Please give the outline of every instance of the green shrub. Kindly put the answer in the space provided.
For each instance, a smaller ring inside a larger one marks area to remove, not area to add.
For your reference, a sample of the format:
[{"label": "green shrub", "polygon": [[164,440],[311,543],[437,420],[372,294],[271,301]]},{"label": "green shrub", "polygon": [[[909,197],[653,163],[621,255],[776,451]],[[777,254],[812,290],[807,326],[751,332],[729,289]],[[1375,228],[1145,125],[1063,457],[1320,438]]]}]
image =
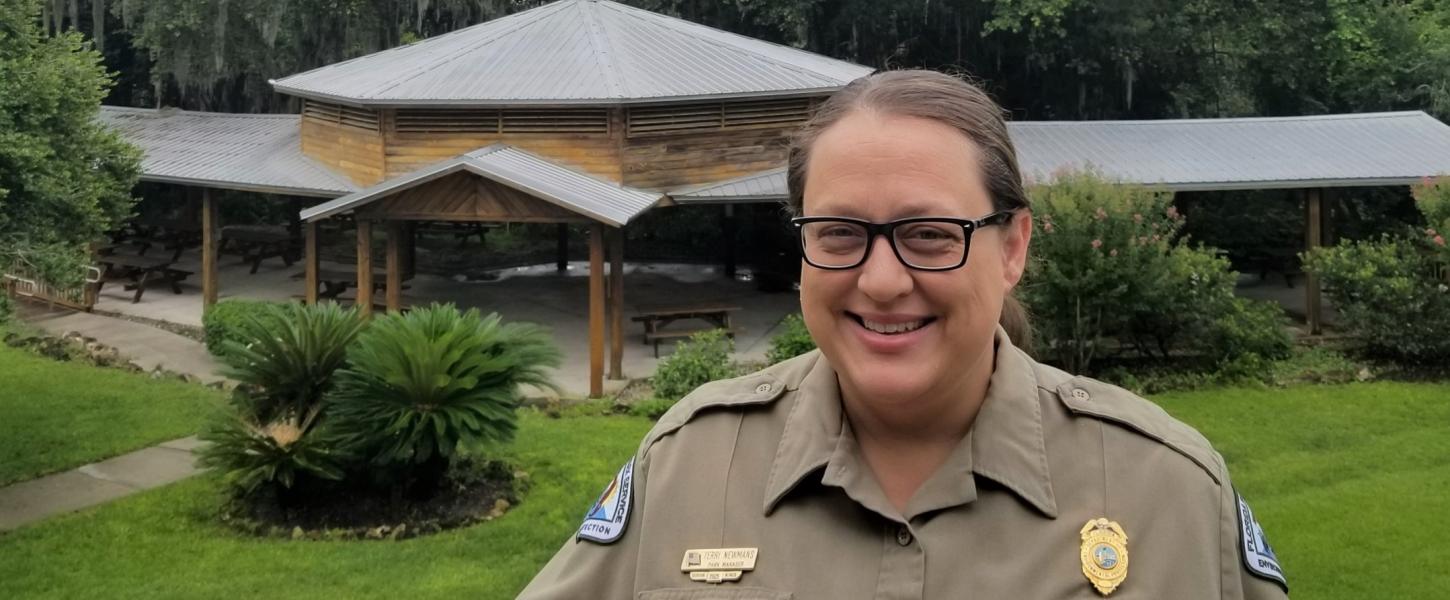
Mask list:
[{"label": "green shrub", "polygon": [[213,305],[204,312],[202,321],[206,348],[213,356],[222,357],[226,341],[242,340],[245,336],[241,329],[248,320],[255,316],[261,316],[273,311],[284,304],[264,301],[235,299],[229,299]]},{"label": "green shrub", "polygon": [[1233,292],[1236,275],[1214,249],[1191,246],[1179,235],[1184,221],[1171,204],[1171,194],[1136,186],[1115,184],[1091,174],[1062,174],[1054,184],[1033,188],[1037,232],[1021,296],[1034,317],[1033,324],[1040,338],[1037,344],[1053,361],[1073,372],[1090,372],[1093,362],[1116,350],[1160,360],[1186,355],[1201,356],[1215,363],[1246,362],[1249,353],[1268,359],[1285,356],[1291,344],[1279,307],[1235,298]]},{"label": "green shrub", "polygon": [[334,374],[344,363],[347,348],[366,324],[356,311],[331,304],[272,306],[239,316],[220,354],[226,376],[238,381],[229,409],[216,416],[199,437],[209,443],[201,452],[201,464],[222,471],[225,480],[242,496],[271,486],[285,502],[295,485],[307,479],[340,480],[349,457],[343,440],[326,428],[323,399],[331,387]]},{"label": "green shrub", "polygon": [[12,317],[14,311],[13,306],[13,302],[9,296],[5,291],[3,287],[0,287],[0,328],[8,323]]},{"label": "green shrub", "polygon": [[694,334],[689,340],[680,342],[672,355],[661,361],[651,381],[657,397],[672,400],[678,400],[704,383],[736,376],[736,369],[731,360],[733,342],[721,328]]},{"label": "green shrub", "polygon": [[555,388],[546,368],[559,366],[560,357],[547,332],[537,325],[516,323],[502,324],[497,313],[482,317],[476,309],[461,313],[454,305],[434,305],[402,315],[392,314],[378,318],[359,337],[349,356],[349,365],[339,372],[337,385],[328,402],[329,418],[335,418],[338,428],[356,440],[357,448],[370,464],[381,468],[380,481],[402,485],[423,496],[435,492],[459,447],[478,447],[511,439],[515,430],[520,384]]},{"label": "green shrub", "polygon": [[816,345],[804,323],[802,316],[798,314],[791,314],[786,316],[782,322],[782,330],[771,339],[767,359],[771,365],[805,353],[815,349]]},{"label": "green shrub", "polygon": [[1305,269],[1321,278],[1326,295],[1339,311],[1341,325],[1354,337],[1359,348],[1370,355],[1415,364],[1443,364],[1450,359],[1450,284],[1440,275],[1450,263],[1441,246],[1418,237],[1407,239],[1384,238],[1313,250],[1305,255]]}]

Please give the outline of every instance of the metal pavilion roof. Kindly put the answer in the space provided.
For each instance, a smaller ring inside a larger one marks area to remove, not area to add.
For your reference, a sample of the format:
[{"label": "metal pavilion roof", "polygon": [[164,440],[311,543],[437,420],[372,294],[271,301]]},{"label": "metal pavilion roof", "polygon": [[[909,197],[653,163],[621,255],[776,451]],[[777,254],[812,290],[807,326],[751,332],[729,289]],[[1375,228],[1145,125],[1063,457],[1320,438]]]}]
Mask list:
[{"label": "metal pavilion roof", "polygon": [[302,154],[300,143],[300,121],[298,115],[266,115],[193,112],[167,109],[160,110],[102,106],[99,117],[101,121],[115,128],[127,141],[140,147],[144,152],[141,180],[259,192],[331,198],[352,192],[357,188],[348,180]]},{"label": "metal pavilion roof", "polygon": [[708,185],[683,189],[669,193],[670,198],[681,204],[741,203],[784,200],[787,193],[787,171],[785,167],[781,167]]},{"label": "metal pavilion roof", "polygon": [[661,194],[628,188],[575,171],[506,144],[494,144],[449,160],[442,161],[414,172],[388,180],[346,196],[303,210],[300,217],[306,221],[313,221],[348,212],[391,195],[458,172],[469,172],[519,190],[574,212],[613,226],[623,226],[636,216],[648,210],[665,197]]},{"label": "metal pavilion roof", "polygon": [[1050,181],[1054,173],[1091,168],[1111,180],[1153,185],[1177,191],[1409,185],[1424,177],[1450,174],[1450,127],[1421,111],[1296,117],[1078,122],[1016,122],[1009,125],[1025,177],[1037,182]]},{"label": "metal pavilion roof", "polygon": [[[1296,117],[1078,122],[1013,122],[1008,125],[1024,175],[1032,183],[1049,183],[1056,174],[1090,169],[1111,180],[1153,186],[1175,191],[1381,186],[1414,184],[1422,178],[1450,174],[1450,127],[1421,111]],[[671,192],[670,197],[680,204],[785,200],[788,193],[784,171],[779,168],[710,185]]]},{"label": "metal pavilion roof", "polygon": [[347,104],[391,106],[612,104],[722,98],[800,95],[832,91],[873,71],[869,68],[604,0],[563,0],[454,32],[272,81],[276,92]]}]

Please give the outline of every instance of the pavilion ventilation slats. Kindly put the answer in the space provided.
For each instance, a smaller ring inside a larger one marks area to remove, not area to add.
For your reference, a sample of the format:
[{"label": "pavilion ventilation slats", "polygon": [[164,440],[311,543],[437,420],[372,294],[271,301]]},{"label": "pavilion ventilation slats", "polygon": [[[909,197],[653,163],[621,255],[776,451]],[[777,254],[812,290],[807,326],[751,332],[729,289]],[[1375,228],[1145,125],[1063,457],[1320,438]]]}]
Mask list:
[{"label": "pavilion ventilation slats", "polygon": [[605,109],[406,109],[397,111],[396,126],[398,133],[484,133],[499,134],[522,133],[554,133],[607,134],[609,130],[608,114]]},{"label": "pavilion ventilation slats", "polygon": [[809,117],[816,102],[810,98],[791,98],[673,105],[631,107],[628,116],[628,136],[633,137],[727,130],[780,128],[801,124]]},{"label": "pavilion ventilation slats", "polygon": [[303,118],[308,120],[369,131],[380,131],[378,113],[367,109],[310,101],[305,101],[303,109]]}]

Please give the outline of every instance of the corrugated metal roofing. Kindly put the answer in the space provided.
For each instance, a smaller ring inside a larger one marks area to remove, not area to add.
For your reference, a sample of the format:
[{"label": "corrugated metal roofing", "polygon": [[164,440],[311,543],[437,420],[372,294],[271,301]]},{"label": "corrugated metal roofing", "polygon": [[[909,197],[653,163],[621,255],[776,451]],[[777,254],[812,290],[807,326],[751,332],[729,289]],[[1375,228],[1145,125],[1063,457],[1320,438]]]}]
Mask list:
[{"label": "corrugated metal roofing", "polygon": [[669,197],[681,204],[735,203],[740,202],[779,201],[785,199],[787,192],[787,180],[786,169],[782,167],[712,184],[670,192]]},{"label": "corrugated metal roofing", "polygon": [[[1409,185],[1427,177],[1450,174],[1450,127],[1422,111],[1301,117],[1077,122],[1013,122],[1008,124],[1024,176],[1031,183],[1050,183],[1054,174],[1090,169],[1111,180],[1155,186],[1180,191]],[[669,194],[678,203],[783,201],[788,193],[783,168]]]},{"label": "corrugated metal roofing", "polygon": [[141,180],[251,191],[332,198],[355,191],[356,185],[302,154],[300,143],[300,121],[298,115],[265,115],[194,112],[166,109],[160,110],[102,106],[99,119],[118,130],[125,139],[144,150]]},{"label": "corrugated metal roofing", "polygon": [[604,0],[563,0],[454,32],[273,81],[276,92],[351,104],[392,106],[437,105],[605,104],[731,97],[758,97],[829,92],[871,72],[870,68],[747,37]]},{"label": "corrugated metal roofing", "polygon": [[574,212],[613,226],[622,226],[663,199],[663,194],[642,191],[608,182],[567,168],[530,153],[505,144],[495,144],[458,157],[440,162],[409,174],[386,181],[360,191],[302,211],[301,218],[307,221],[314,221],[354,210],[369,203],[399,192],[457,172],[466,171],[514,188]]},{"label": "corrugated metal roofing", "polygon": [[1425,113],[1416,111],[1299,117],[1079,122],[1016,122],[1009,125],[1025,178],[1037,182],[1051,181],[1053,173],[1090,168],[1112,180],[1161,186],[1176,191],[1406,185],[1425,177],[1450,173],[1450,127]]}]

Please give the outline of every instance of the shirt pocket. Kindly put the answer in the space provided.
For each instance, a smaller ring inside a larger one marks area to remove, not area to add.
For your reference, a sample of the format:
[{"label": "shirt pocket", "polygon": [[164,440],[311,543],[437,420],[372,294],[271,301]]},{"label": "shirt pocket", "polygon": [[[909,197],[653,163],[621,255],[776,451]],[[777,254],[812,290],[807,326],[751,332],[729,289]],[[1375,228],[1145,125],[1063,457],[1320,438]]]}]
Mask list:
[{"label": "shirt pocket", "polygon": [[637,600],[791,600],[792,593],[756,587],[728,587],[712,586],[706,587],[671,588],[643,591],[638,594]]}]

